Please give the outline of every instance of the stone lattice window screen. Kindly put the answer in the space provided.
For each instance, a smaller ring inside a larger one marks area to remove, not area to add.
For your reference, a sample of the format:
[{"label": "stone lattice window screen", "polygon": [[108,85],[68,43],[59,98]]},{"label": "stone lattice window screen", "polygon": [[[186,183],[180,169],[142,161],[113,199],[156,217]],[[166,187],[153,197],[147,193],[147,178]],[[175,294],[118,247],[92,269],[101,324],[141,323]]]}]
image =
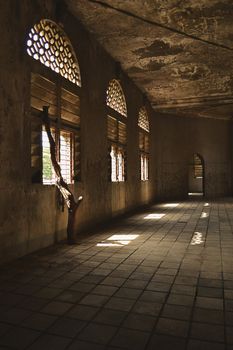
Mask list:
[{"label": "stone lattice window screen", "polygon": [[53,22],[47,19],[43,19],[32,27],[28,35],[27,42],[27,53],[36,60],[38,60],[43,64],[70,81],[76,85],[81,86],[81,80],[80,71],[77,59],[71,44],[68,38],[60,26]]},{"label": "stone lattice window screen", "polygon": [[127,110],[125,98],[123,91],[120,84],[118,80],[114,79],[110,81],[109,84],[106,95],[106,100],[107,106],[108,106],[116,111],[123,116],[127,117]]},{"label": "stone lattice window screen", "polygon": [[149,122],[148,115],[146,111],[145,107],[142,107],[139,112],[138,125],[139,127],[148,132],[149,132]]}]

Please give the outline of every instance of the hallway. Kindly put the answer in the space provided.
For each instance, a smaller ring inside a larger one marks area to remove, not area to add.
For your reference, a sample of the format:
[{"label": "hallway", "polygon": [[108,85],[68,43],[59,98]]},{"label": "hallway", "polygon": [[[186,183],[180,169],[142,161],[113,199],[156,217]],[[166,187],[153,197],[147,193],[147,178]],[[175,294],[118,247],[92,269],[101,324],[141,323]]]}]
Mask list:
[{"label": "hallway", "polygon": [[0,349],[61,350],[101,350],[105,349],[154,350],[183,350],[233,350],[233,199],[225,199],[221,201],[192,201],[158,204],[145,211],[119,221],[95,234],[78,237],[78,245],[70,246],[59,244],[32,254],[0,268]]}]

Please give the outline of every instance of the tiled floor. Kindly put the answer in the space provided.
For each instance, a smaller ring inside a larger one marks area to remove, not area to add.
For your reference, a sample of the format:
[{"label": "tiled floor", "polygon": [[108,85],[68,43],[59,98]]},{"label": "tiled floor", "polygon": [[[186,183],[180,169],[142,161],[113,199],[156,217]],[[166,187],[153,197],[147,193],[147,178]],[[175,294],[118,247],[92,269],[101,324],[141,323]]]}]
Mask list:
[{"label": "tiled floor", "polygon": [[154,350],[184,350],[233,350],[233,200],[228,199],[216,202],[193,201],[155,205],[147,211],[123,220],[100,233],[78,238],[78,245],[70,246],[60,244],[33,254],[0,268],[0,349],[59,350],[101,350],[105,349]]}]

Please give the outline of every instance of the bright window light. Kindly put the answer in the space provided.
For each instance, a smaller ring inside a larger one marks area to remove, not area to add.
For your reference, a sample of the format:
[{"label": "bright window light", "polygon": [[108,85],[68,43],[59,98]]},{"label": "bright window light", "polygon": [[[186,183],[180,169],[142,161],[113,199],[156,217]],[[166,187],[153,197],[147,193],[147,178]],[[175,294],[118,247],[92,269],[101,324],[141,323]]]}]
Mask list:
[{"label": "bright window light", "polygon": [[[127,234],[115,234],[117,235],[113,235],[108,238],[107,241],[104,241],[97,244],[97,246],[102,247],[121,247],[129,244],[131,241],[136,239],[139,235]],[[113,242],[108,242],[108,241],[112,241]]]},{"label": "bright window light", "polygon": [[201,217],[202,218],[207,218],[209,216],[206,212],[202,212]]},{"label": "bright window light", "polygon": [[207,207],[209,206],[209,203],[205,203],[204,206]]},{"label": "bright window light", "polygon": [[61,173],[63,177],[63,178],[68,184],[72,183],[72,171],[71,167],[72,161],[72,147],[71,149],[72,141],[72,136],[71,132],[61,130],[60,135],[60,161]]},{"label": "bright window light", "polygon": [[131,241],[137,238],[140,235],[131,235],[133,234],[126,235],[128,234],[124,235],[118,234],[120,235],[115,234],[117,235],[112,235],[112,236],[108,238],[108,240],[119,241],[119,240],[124,241],[124,240]]},{"label": "bright window light", "polygon": [[149,214],[143,218],[146,219],[153,219],[158,220],[162,218],[164,215],[165,217],[165,214],[157,213],[151,213],[153,214]]},{"label": "bright window light", "polygon": [[117,247],[115,246],[121,247],[122,245],[123,244],[114,243],[104,242],[100,242],[102,243],[98,243],[97,246],[100,247]]},{"label": "bright window light", "polygon": [[[63,178],[68,184],[72,183],[72,151],[71,147],[72,143],[72,132],[60,130],[60,148],[59,153],[60,157],[60,161],[59,161]],[[54,169],[51,160],[50,149],[50,145],[48,137],[44,127],[43,128],[42,135],[42,139],[43,171],[43,184],[56,184],[56,177]],[[52,129],[51,132],[54,139],[55,139],[55,129]]]},{"label": "bright window light", "polygon": [[63,31],[62,28],[50,20],[45,19],[38,22],[40,23],[35,24],[28,34],[27,47],[27,53],[36,60],[40,60],[40,62],[73,83],[81,87],[81,79],[79,67],[74,51],[70,42]]},{"label": "bright window light", "polygon": [[117,242],[123,245],[128,245],[131,241],[130,240],[126,241],[128,240],[118,240]]},{"label": "bright window light", "polygon": [[[49,184],[47,185],[55,184],[56,180],[56,176],[55,173],[51,160],[50,149],[50,145],[47,133],[43,127],[42,136],[42,154],[43,174],[43,184]],[[51,131],[53,138],[55,137],[55,131],[53,128]]]},{"label": "bright window light", "polygon": [[189,192],[188,195],[193,196],[203,196],[203,192]]},{"label": "bright window light", "polygon": [[194,234],[191,241],[191,245],[199,245],[205,242],[204,241],[203,239],[202,241],[203,235],[203,234],[199,232],[194,232]]},{"label": "bright window light", "polygon": [[167,203],[163,205],[163,207],[174,208],[178,206],[180,204],[178,203]]}]

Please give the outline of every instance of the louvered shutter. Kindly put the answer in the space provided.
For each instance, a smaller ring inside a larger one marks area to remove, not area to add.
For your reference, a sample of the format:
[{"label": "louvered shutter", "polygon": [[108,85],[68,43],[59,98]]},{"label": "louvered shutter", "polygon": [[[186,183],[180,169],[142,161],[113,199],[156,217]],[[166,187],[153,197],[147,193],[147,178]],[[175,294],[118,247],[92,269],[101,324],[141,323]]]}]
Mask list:
[{"label": "louvered shutter", "polygon": [[50,116],[55,117],[57,112],[57,107],[56,88],[55,84],[48,80],[37,74],[32,73],[31,76],[31,172],[32,182],[42,182],[42,122],[40,117],[40,113],[43,109],[43,106],[49,106],[49,112]]},{"label": "louvered shutter", "polygon": [[108,116],[107,121],[107,133],[108,139],[112,141],[117,142],[117,120],[114,118],[110,116]]},{"label": "louvered shutter", "polygon": [[120,122],[118,122],[118,142],[121,144],[126,145],[126,125],[124,123]]}]

